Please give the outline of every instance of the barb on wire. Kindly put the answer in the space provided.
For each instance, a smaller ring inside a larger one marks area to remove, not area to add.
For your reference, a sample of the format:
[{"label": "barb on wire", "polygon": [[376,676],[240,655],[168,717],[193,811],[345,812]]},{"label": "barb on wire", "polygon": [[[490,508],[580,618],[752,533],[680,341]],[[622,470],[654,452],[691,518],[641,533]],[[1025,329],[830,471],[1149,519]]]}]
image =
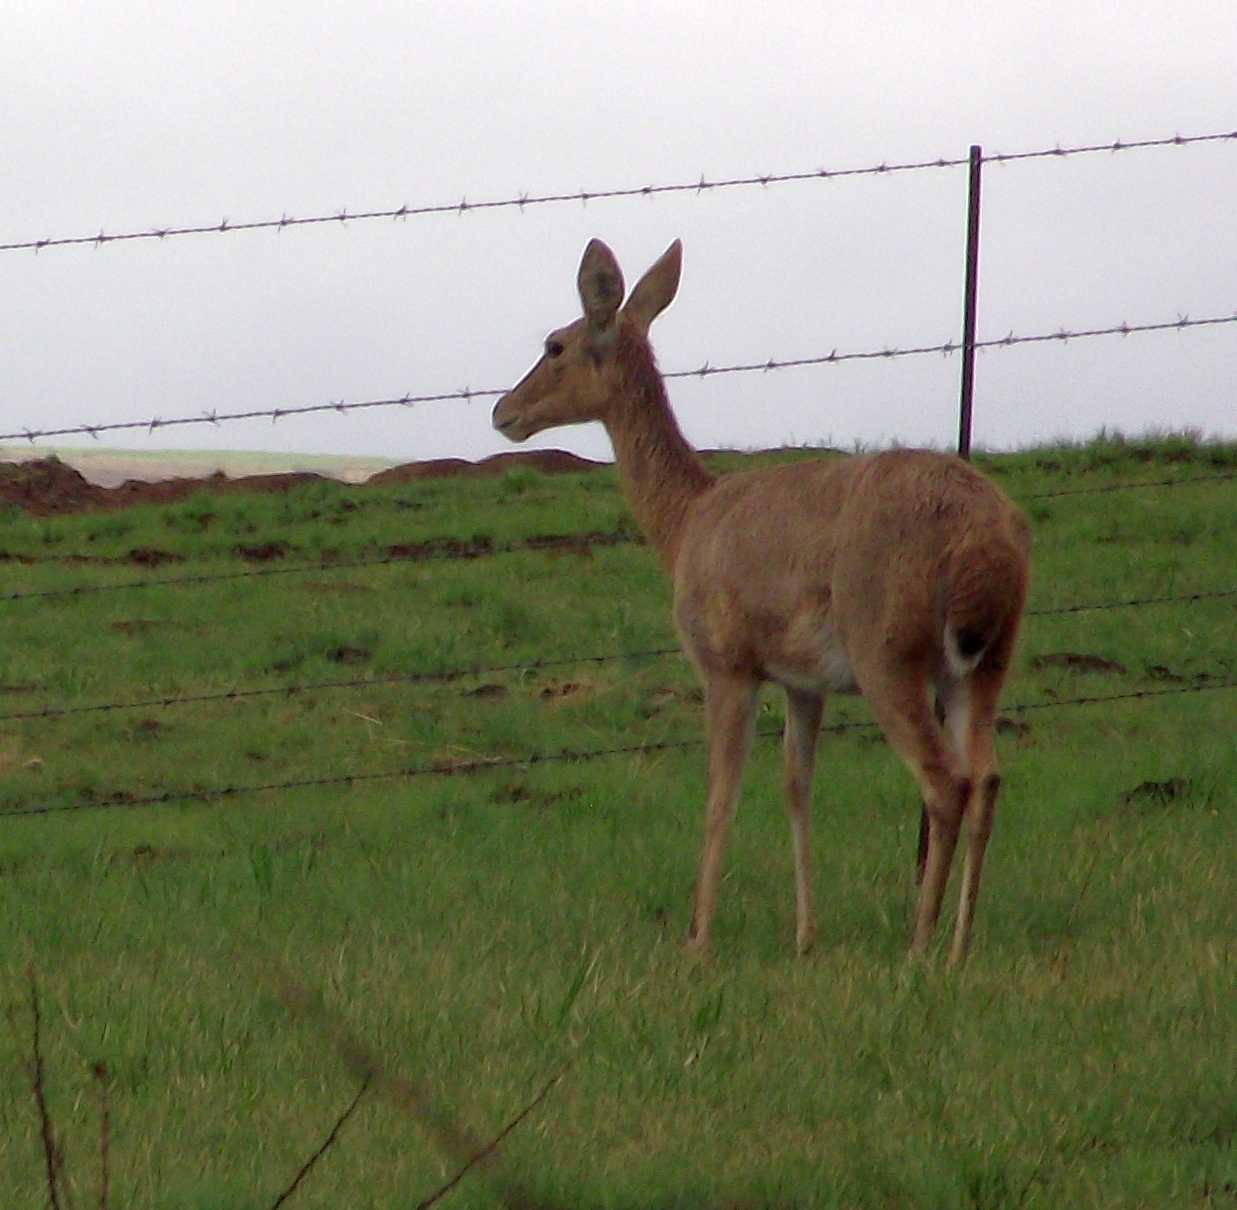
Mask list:
[{"label": "barb on wire", "polygon": [[[37,709],[0,714],[0,722],[54,720],[82,714],[137,709],[158,709],[215,702],[232,702],[268,696],[292,697],[308,693],[379,688],[398,685],[449,684],[459,680],[590,664],[645,661],[683,654],[679,645],[599,654],[581,654],[522,662],[483,666],[468,665],[421,672],[233,689],[200,693]],[[1116,601],[1083,603],[1027,610],[1027,617],[1061,615],[1173,603],[1189,603],[1237,596],[1236,588],[1156,597],[1133,598]]]},{"label": "barb on wire", "polygon": [[[137,795],[122,793],[100,800],[22,807],[0,811],[0,818],[32,817],[89,810],[133,809],[187,802],[211,803],[269,792],[335,787],[346,787],[427,776],[455,776],[512,768],[525,769],[547,764],[584,762],[619,755],[640,755],[702,748],[707,741],[699,738],[688,740],[668,740],[584,750],[566,749],[455,762],[440,761],[375,772],[355,772],[272,782],[193,789],[171,789],[152,794]],[[1016,713],[1237,688],[1237,679],[1220,682],[1007,705],[1003,709],[1009,713]],[[879,728],[875,722],[852,721],[824,727],[822,731],[832,734]],[[756,733],[759,738],[781,737],[781,728],[761,728]]]},{"label": "barb on wire", "polygon": [[[25,441],[31,444],[40,439],[87,434],[96,439],[99,433],[145,429],[148,433],[165,428],[259,419],[275,421],[286,417],[333,412],[343,414],[357,410],[406,406],[425,403],[493,398],[505,393],[506,388],[477,390],[467,387],[454,391],[347,402],[337,401],[306,405],[245,410],[227,413],[214,410],[186,416],[76,425],[43,430],[25,427],[0,434],[0,441]],[[761,361],[714,366],[707,360],[697,369],[664,372],[664,379],[702,379],[721,375],[756,373],[864,361],[887,360],[926,355],[950,356],[961,349],[961,342],[947,341],[937,344],[897,347],[885,345],[877,349],[839,353],[835,348],[829,354],[787,359],[767,358]],[[1129,324],[1020,336],[1011,333],[1001,338],[975,342],[977,350],[1003,349],[1021,345],[1118,335],[1169,331],[1237,323],[1237,310],[1230,314],[1194,319],[1180,315],[1176,320],[1142,324]]]},{"label": "barb on wire", "polygon": [[[226,218],[217,223],[172,225],[108,234],[102,229],[92,236],[49,237],[0,243],[0,252],[28,250],[37,253],[52,247],[91,246],[146,240],[165,240],[171,237],[289,228],[296,226],[342,225],[365,220],[405,220],[414,216],[449,215],[462,216],[468,212],[514,208],[523,213],[529,206],[610,200],[679,193],[700,195],[708,191],[867,176],[883,176],[914,171],[951,168],[968,165],[968,157],[937,158],[836,169],[826,167],[786,173],[733,176],[707,180],[703,175],[695,181],[551,193],[469,202],[466,196],[457,202],[365,210],[351,213],[345,208],[337,212],[300,218],[289,217],[286,211],[277,219],[232,222]],[[1237,140],[1237,131],[1134,140],[984,156],[986,161],[1004,163],[1051,157],[1063,157]]]}]

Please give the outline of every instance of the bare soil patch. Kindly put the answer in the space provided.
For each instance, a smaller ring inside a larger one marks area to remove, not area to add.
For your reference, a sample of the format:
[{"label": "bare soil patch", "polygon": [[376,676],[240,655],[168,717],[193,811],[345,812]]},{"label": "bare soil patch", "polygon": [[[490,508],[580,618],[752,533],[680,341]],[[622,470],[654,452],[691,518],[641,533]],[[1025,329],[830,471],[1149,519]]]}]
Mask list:
[{"label": "bare soil patch", "polygon": [[402,543],[389,545],[385,550],[385,554],[391,559],[414,560],[442,555],[467,559],[494,554],[494,545],[491,539],[483,537],[469,540],[449,539],[433,539],[418,543]]},{"label": "bare soil patch", "polygon": [[285,557],[289,550],[288,544],[281,541],[274,541],[254,546],[239,545],[234,548],[234,553],[245,560],[253,562],[265,562]]},{"label": "bare soil patch", "polygon": [[1146,667],[1147,674],[1152,679],[1172,683],[1185,683],[1186,678],[1164,665],[1154,664]]},{"label": "bare soil patch", "polygon": [[155,548],[144,547],[132,549],[127,557],[127,561],[141,566],[156,567],[166,563],[177,563],[185,561],[185,556]]},{"label": "bare soil patch", "polygon": [[1117,661],[1090,654],[1070,652],[1040,654],[1032,658],[1030,665],[1034,670],[1049,667],[1061,667],[1074,671],[1125,674],[1127,669]]},{"label": "bare soil patch", "polygon": [[1164,805],[1188,794],[1193,786],[1188,779],[1176,777],[1161,782],[1145,781],[1122,795],[1122,803],[1131,804],[1140,802],[1160,805]]},{"label": "bare soil patch", "polygon": [[463,696],[474,698],[502,698],[507,696],[508,692],[506,686],[498,683],[484,683],[473,688],[463,691]]},{"label": "bare soil patch", "polygon": [[545,685],[538,691],[537,696],[544,701],[554,702],[576,697],[589,692],[593,686],[585,682],[569,681],[556,682]]},{"label": "bare soil patch", "polygon": [[502,474],[515,469],[531,469],[546,474],[577,473],[598,468],[607,465],[560,450],[511,451],[494,455],[475,463],[456,458],[439,459],[407,464],[379,472],[368,479],[366,484],[383,485],[402,483],[418,479]]},{"label": "bare soil patch", "polygon": [[134,636],[146,634],[158,627],[166,624],[152,619],[136,618],[117,620],[109,623],[109,630],[129,636]]}]

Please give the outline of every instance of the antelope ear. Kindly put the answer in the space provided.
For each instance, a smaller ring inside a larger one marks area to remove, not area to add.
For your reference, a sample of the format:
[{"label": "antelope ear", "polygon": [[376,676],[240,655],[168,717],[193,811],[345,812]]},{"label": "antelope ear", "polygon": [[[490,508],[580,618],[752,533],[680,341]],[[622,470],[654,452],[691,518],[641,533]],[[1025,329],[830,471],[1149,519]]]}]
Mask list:
[{"label": "antelope ear", "polygon": [[624,312],[645,334],[653,320],[667,307],[676,295],[681,276],[682,260],[682,243],[676,238],[663,254],[646,272],[634,288],[624,308]]},{"label": "antelope ear", "polygon": [[610,326],[623,299],[625,287],[623,275],[611,250],[600,240],[592,239],[586,247],[579,267],[577,283],[585,317],[594,332],[601,332]]}]

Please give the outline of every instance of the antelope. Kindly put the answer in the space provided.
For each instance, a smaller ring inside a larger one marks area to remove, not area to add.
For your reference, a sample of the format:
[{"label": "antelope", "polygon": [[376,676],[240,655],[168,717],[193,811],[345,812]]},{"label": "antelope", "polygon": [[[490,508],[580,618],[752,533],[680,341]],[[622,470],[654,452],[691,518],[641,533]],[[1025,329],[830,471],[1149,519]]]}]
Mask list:
[{"label": "antelope", "polygon": [[714,477],[678,428],[648,337],[649,326],[677,294],[683,249],[676,239],[625,298],[624,277],[610,248],[594,238],[584,252],[576,279],[584,315],[549,334],[538,362],[493,408],[493,426],[516,443],[551,427],[600,420],[611,439],[623,491],[636,520],[673,581],[673,616],[681,642],[703,683],[708,749],[706,819],[686,946],[701,953],[708,949],[726,840],[736,809],[760,685],[772,681],[785,690],[784,785],[795,863],[797,949],[807,953],[816,937],[809,845],[811,784],[825,697],[830,692],[862,692],[886,737],[917,780],[923,803],[917,871],[920,890],[910,954],[922,955],[934,935],[960,830],[967,830],[962,882],[949,967],[966,958],[1000,782],[993,742],[997,706],[1023,611],[1029,575],[1029,528],[1022,514],[1000,490],[967,462],[943,453],[907,449],[789,464]]}]

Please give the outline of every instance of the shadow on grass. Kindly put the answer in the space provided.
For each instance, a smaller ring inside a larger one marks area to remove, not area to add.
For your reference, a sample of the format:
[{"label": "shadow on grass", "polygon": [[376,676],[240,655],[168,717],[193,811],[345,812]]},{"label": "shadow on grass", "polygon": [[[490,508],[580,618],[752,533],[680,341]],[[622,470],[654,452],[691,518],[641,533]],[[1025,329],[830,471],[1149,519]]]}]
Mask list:
[{"label": "shadow on grass", "polygon": [[[569,1200],[538,1187],[544,1182],[513,1176],[499,1151],[506,1138],[549,1097],[575,1061],[572,1055],[553,1072],[533,1098],[496,1133],[487,1139],[466,1125],[425,1088],[395,1072],[343,1025],[313,993],[285,972],[265,970],[262,980],[292,1015],[309,1021],[330,1043],[333,1050],[359,1082],[359,1088],[319,1144],[268,1206],[276,1210],[288,1203],[308,1181],[315,1166],[338,1144],[346,1125],[368,1093],[377,1093],[399,1112],[413,1121],[456,1168],[451,1178],[416,1203],[416,1210],[427,1210],[450,1197],[465,1180],[475,1177],[485,1183],[498,1204],[510,1210],[587,1210],[593,1205],[648,1210],[688,1206],[743,1210],[758,1203],[687,1189],[623,1203],[572,1194]],[[48,1206],[55,1210],[72,1205],[63,1138],[52,1119],[47,1102],[42,1040],[42,1013],[37,975],[33,965],[27,967],[31,1028],[27,1073],[38,1119]],[[91,1069],[99,1091],[100,1119],[97,1207],[107,1210],[110,1204],[111,1113],[108,1069],[99,1061]],[[778,1203],[788,1210],[796,1210],[791,1203]],[[9,1016],[16,1035],[16,1015]]]}]

